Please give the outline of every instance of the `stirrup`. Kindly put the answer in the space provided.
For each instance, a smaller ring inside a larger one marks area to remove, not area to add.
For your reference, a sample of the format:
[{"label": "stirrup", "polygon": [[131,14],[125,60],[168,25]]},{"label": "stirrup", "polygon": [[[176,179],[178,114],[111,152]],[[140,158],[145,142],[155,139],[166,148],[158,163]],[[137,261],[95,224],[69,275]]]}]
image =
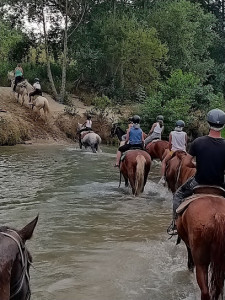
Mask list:
[{"label": "stirrup", "polygon": [[175,225],[175,220],[173,220],[169,227],[167,229],[167,234],[171,236],[171,237],[178,234],[177,232],[176,223]]}]

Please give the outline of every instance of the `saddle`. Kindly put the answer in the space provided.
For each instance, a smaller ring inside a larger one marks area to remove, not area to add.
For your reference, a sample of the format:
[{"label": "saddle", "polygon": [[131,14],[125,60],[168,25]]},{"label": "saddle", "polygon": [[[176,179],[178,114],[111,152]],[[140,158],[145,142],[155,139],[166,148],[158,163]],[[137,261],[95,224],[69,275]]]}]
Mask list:
[{"label": "saddle", "polygon": [[26,87],[26,82],[27,81],[23,80],[17,83],[17,87]]},{"label": "saddle", "polygon": [[194,187],[193,191],[194,193],[195,194],[191,196],[186,198],[180,205],[177,209],[176,212],[179,213],[183,213],[186,209],[190,203],[202,197],[202,195],[214,197],[218,197],[218,196],[224,199],[225,195],[225,189],[219,186],[200,185]]},{"label": "saddle", "polygon": [[94,131],[90,130],[87,130],[89,131],[84,131],[80,133],[81,139],[83,139],[88,133],[92,133]]}]

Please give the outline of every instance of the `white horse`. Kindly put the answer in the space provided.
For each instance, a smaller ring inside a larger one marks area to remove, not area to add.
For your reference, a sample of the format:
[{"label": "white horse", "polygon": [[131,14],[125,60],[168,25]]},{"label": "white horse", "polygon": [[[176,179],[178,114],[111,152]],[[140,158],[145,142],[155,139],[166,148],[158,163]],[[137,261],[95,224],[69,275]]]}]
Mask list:
[{"label": "white horse", "polygon": [[44,97],[42,96],[38,96],[35,100],[33,100],[31,104],[32,106],[32,110],[35,107],[38,113],[38,114],[40,118],[41,114],[40,110],[43,109],[43,111],[46,118],[49,113],[50,113],[50,109],[48,100]]},{"label": "white horse", "polygon": [[[25,96],[27,95],[34,90],[33,86],[25,79],[17,84],[15,92],[17,93],[17,102],[19,102],[19,97],[21,94],[21,105],[23,105],[25,101]],[[15,72],[11,71],[9,72],[8,73],[8,79],[11,80],[11,86],[12,90],[13,90],[15,82],[15,78],[14,73]]]},{"label": "white horse", "polygon": [[[101,137],[97,134],[91,131],[82,131],[81,134],[80,149],[81,147],[81,150],[83,145],[85,148],[89,147],[91,148],[93,153],[95,153],[100,150],[99,145],[101,142]],[[83,125],[79,123],[78,123],[78,131],[80,131],[80,130],[85,128],[81,126]]]}]

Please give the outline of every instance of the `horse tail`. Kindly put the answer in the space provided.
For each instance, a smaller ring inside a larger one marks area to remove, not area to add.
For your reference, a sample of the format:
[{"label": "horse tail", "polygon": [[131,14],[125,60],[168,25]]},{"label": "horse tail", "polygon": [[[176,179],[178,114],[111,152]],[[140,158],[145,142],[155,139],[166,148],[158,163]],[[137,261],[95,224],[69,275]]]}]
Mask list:
[{"label": "horse tail", "polygon": [[139,154],[136,158],[137,163],[136,168],[135,185],[135,190],[134,195],[138,195],[143,191],[144,185],[144,178],[145,168],[146,160],[144,156]]},{"label": "horse tail", "polygon": [[47,114],[48,113],[49,114],[50,113],[50,109],[49,104],[47,98],[44,102],[44,107],[43,108],[45,113]]},{"label": "horse tail", "polygon": [[225,249],[225,214],[217,213],[216,213],[214,217],[215,226],[214,229],[214,236],[212,237],[213,245],[212,251],[210,268],[211,270],[211,278],[210,287],[211,293],[212,295],[217,294],[217,297],[213,296],[212,300],[219,299],[217,298],[219,295],[223,295],[224,280],[225,274],[225,255],[224,257]]}]

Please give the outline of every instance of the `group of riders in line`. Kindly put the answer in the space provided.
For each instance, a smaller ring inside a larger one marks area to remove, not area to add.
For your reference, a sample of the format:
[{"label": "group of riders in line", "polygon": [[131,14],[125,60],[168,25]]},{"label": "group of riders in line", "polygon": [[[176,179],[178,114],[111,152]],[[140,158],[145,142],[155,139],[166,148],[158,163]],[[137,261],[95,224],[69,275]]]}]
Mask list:
[{"label": "group of riders in line", "polygon": [[[176,225],[177,214],[176,210],[178,207],[185,199],[193,194],[193,190],[197,185],[216,186],[225,188],[224,178],[225,166],[225,139],[222,138],[221,131],[225,125],[225,113],[219,109],[211,109],[207,115],[207,121],[209,125],[209,134],[198,138],[193,141],[190,146],[190,149],[187,155],[187,166],[191,168],[196,167],[196,174],[188,180],[180,187],[176,191],[173,196],[173,219],[171,224],[168,229],[168,234],[173,235],[177,234]],[[164,119],[162,115],[157,116],[156,123],[153,124],[148,137],[144,139],[144,134],[140,126],[140,117],[136,114],[130,121],[125,137],[125,144],[119,147],[117,154],[115,167],[119,167],[122,152],[132,149],[140,149],[144,150],[149,143],[156,139],[161,139],[161,135],[163,131],[164,127],[163,123]],[[166,155],[162,161],[161,170],[161,178],[159,182],[161,184],[165,184],[165,175],[166,165],[176,151],[182,151],[186,152],[187,142],[187,134],[183,131],[185,124],[183,120],[178,120],[175,124],[175,128],[169,133],[169,148]]]},{"label": "group of riders in line", "polygon": [[[24,75],[23,69],[21,65],[22,64],[18,64],[14,71],[14,75],[15,77],[13,91],[16,92],[16,86],[25,79],[23,73]],[[42,96],[42,90],[40,82],[41,81],[37,78],[34,79],[34,83],[33,85],[34,91],[30,92],[29,95],[29,103],[31,103],[31,97],[37,95]]]}]

